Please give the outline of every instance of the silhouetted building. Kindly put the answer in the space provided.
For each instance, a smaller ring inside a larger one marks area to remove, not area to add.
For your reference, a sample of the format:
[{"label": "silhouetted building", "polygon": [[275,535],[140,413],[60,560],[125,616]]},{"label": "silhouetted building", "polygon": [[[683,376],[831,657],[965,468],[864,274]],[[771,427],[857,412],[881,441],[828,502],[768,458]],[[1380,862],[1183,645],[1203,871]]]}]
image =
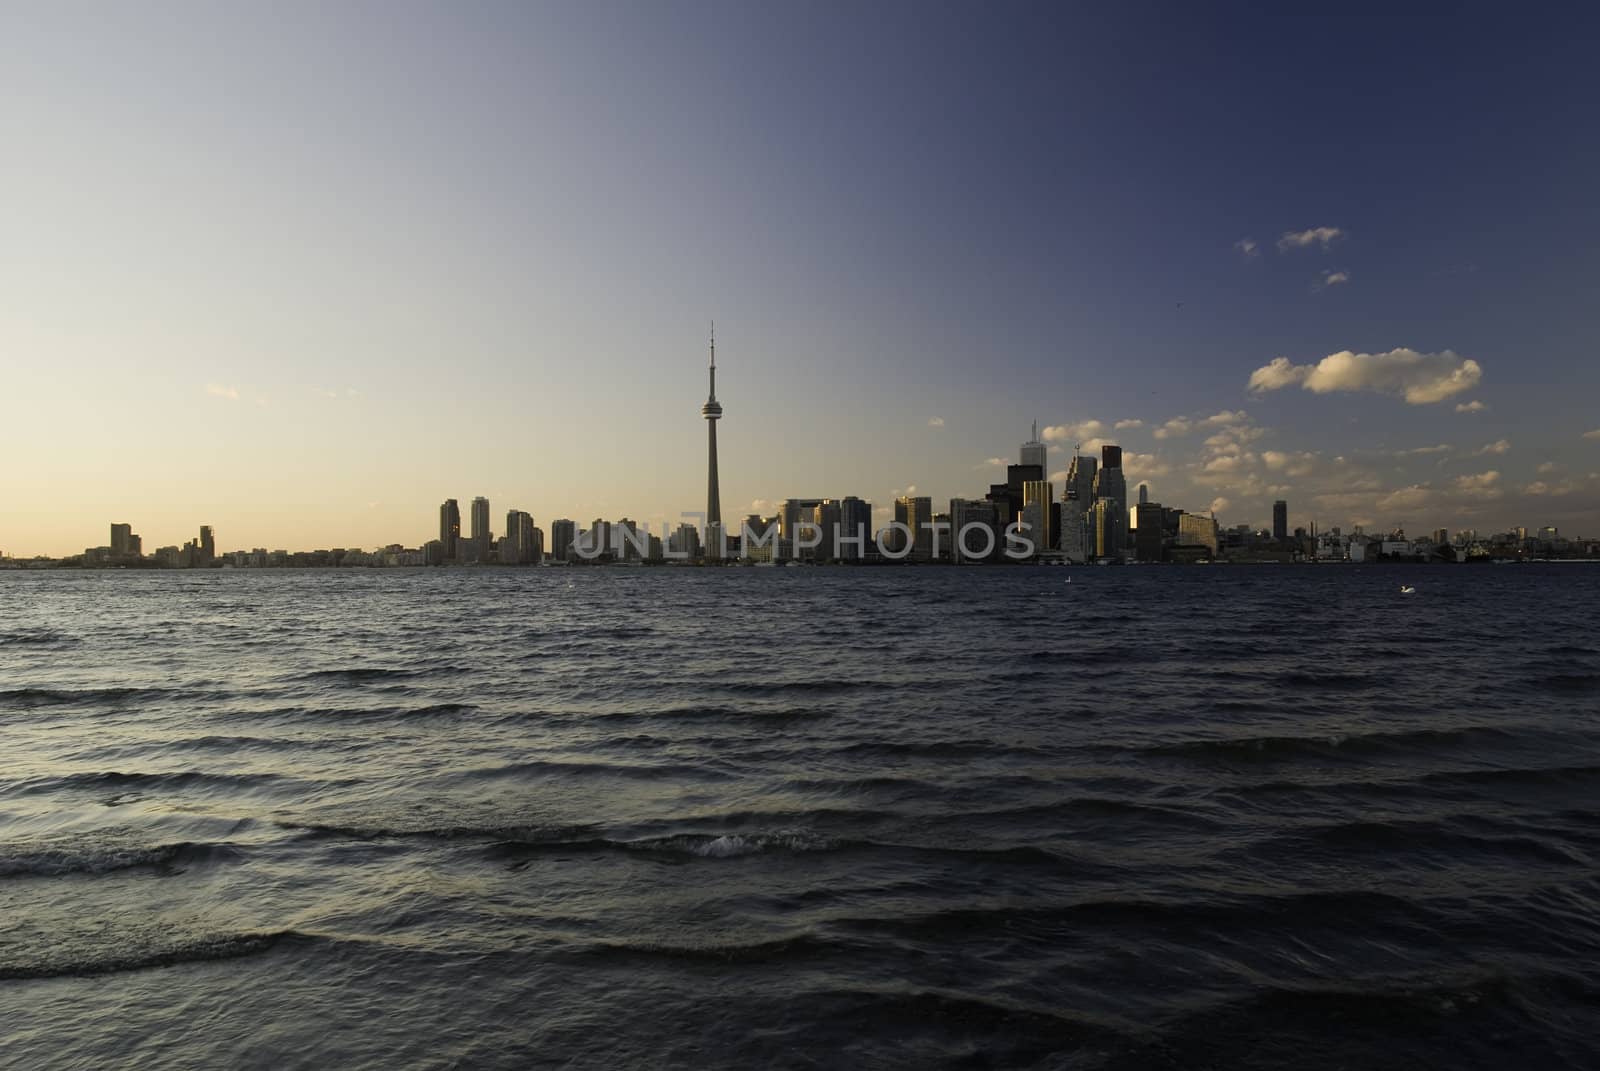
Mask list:
[{"label": "silhouetted building", "polygon": [[[930,497],[903,496],[895,501],[894,520],[909,530],[910,560],[929,561],[932,557],[932,530],[933,514]],[[905,533],[897,533],[896,551],[906,549],[898,540],[906,539]]]},{"label": "silhouetted building", "polygon": [[142,547],[142,541],[140,537],[132,532],[130,524],[113,523],[110,527],[110,552],[113,556],[122,557],[137,557],[141,555]]},{"label": "silhouetted building", "polygon": [[842,540],[851,540],[841,544],[838,556],[841,560],[858,561],[866,557],[866,549],[872,539],[872,505],[854,496],[847,496],[839,502],[839,522]]},{"label": "silhouetted building", "polygon": [[1276,500],[1273,505],[1273,540],[1283,542],[1289,538],[1288,517],[1288,508],[1286,500]]},{"label": "silhouetted building", "polygon": [[440,528],[439,541],[441,545],[444,561],[454,561],[458,556],[458,546],[461,530],[461,518],[457,500],[452,498],[445,501],[440,508]]},{"label": "silhouetted building", "polygon": [[552,521],[551,532],[550,549],[551,557],[557,561],[566,561],[570,559],[576,533],[576,525],[572,520],[563,518]]},{"label": "silhouetted building", "polygon": [[1160,562],[1165,541],[1165,510],[1161,505],[1149,502],[1146,486],[1140,485],[1141,500],[1134,510],[1135,524],[1133,538],[1136,560],[1143,562]]},{"label": "silhouetted building", "polygon": [[997,516],[994,504],[991,500],[952,499],[949,505],[951,553],[951,560],[959,564],[988,561],[999,553],[1003,537],[997,527]]},{"label": "silhouetted building", "polygon": [[481,562],[487,560],[493,537],[490,522],[490,504],[487,498],[480,496],[473,499],[471,510],[471,539],[475,545],[475,552],[473,560]]}]

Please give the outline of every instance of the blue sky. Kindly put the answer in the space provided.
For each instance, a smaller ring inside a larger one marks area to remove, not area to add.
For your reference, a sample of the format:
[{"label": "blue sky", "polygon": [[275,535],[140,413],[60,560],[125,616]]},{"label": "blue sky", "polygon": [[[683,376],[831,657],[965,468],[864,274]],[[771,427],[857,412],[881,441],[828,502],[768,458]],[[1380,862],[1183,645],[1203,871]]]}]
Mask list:
[{"label": "blue sky", "polygon": [[[1120,441],[1161,502],[1265,525],[1273,498],[1288,498],[1294,523],[1497,529],[1518,523],[1600,535],[1600,383],[1594,354],[1600,86],[1585,51],[1600,19],[1574,7],[1518,18],[1492,7],[1443,7],[1431,18],[1222,17],[1187,4],[1116,8],[680,4],[263,5],[13,6],[0,33],[0,287],[2,550],[61,553],[104,542],[106,522],[128,519],[153,547],[212,522],[224,547],[415,544],[431,536],[439,500],[481,494],[537,517],[666,519],[702,505],[706,321],[718,320],[724,512],[734,516],[788,496],[980,495],[1036,419],[1052,429],[1055,469],[1072,441]],[[1248,390],[1252,374],[1282,357],[1296,370],[1273,390]]]}]

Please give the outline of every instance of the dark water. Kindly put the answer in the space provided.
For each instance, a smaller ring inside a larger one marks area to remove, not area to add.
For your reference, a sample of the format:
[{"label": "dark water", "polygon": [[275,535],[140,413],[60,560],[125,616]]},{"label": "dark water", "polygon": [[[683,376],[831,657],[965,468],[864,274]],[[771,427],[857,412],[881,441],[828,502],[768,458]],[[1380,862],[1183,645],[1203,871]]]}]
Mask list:
[{"label": "dark water", "polygon": [[0,1060],[17,1067],[1215,1067],[1587,1067],[1600,1059],[1600,568],[880,569],[0,574]]}]

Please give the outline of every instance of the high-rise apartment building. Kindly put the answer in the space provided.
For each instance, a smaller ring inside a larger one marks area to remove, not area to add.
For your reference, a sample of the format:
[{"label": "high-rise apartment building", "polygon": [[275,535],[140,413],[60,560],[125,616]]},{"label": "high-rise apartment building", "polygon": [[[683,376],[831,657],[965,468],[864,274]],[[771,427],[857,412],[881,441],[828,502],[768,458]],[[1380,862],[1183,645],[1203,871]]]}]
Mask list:
[{"label": "high-rise apartment building", "polygon": [[998,516],[992,500],[952,499],[949,507],[951,560],[959,565],[986,561],[998,555],[1003,544],[1003,535],[997,524]]},{"label": "high-rise apartment building", "polygon": [[555,561],[562,562],[570,559],[576,533],[575,521],[563,518],[552,521],[550,537],[550,555]]},{"label": "high-rise apartment building", "polygon": [[488,499],[482,496],[474,497],[471,507],[471,537],[477,548],[476,561],[487,561],[489,548],[492,542],[492,532],[490,522],[490,504]]},{"label": "high-rise apartment building", "polygon": [[841,543],[839,559],[849,561],[858,561],[866,557],[867,547],[872,541],[872,505],[856,496],[846,496],[839,502],[839,521],[841,537],[852,542]]},{"label": "high-rise apartment building", "polygon": [[461,519],[458,501],[452,498],[445,501],[440,508],[440,528],[439,539],[442,549],[442,556],[445,561],[454,561],[458,556],[458,546],[461,530]]},{"label": "high-rise apartment building", "polygon": [[[931,525],[933,521],[931,498],[919,496],[903,496],[895,501],[894,520],[909,529],[910,561],[929,561],[932,557],[933,532]],[[899,550],[904,548],[897,542],[895,549]],[[902,539],[906,538],[904,533],[896,533]]]}]

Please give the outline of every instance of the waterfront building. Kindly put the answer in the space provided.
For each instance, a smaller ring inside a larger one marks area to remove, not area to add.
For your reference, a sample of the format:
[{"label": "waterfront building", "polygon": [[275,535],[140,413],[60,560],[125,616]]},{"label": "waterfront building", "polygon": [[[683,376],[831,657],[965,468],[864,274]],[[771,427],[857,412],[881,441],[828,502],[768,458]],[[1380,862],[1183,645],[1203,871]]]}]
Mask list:
[{"label": "waterfront building", "polygon": [[550,548],[551,557],[557,561],[568,561],[571,557],[576,534],[576,523],[570,519],[562,518],[552,522]]},{"label": "waterfront building", "polygon": [[1058,541],[1051,527],[1053,512],[1053,484],[1044,480],[1030,480],[1023,485],[1023,519],[1028,536],[1040,551],[1055,549]]},{"label": "waterfront building", "polygon": [[453,562],[458,556],[458,546],[461,530],[461,519],[458,501],[452,498],[447,500],[440,506],[440,529],[439,540],[444,560]]},{"label": "waterfront building", "polygon": [[488,560],[490,547],[493,539],[490,523],[490,504],[488,499],[482,496],[473,499],[471,507],[471,540],[474,544],[473,560],[481,562]]}]

